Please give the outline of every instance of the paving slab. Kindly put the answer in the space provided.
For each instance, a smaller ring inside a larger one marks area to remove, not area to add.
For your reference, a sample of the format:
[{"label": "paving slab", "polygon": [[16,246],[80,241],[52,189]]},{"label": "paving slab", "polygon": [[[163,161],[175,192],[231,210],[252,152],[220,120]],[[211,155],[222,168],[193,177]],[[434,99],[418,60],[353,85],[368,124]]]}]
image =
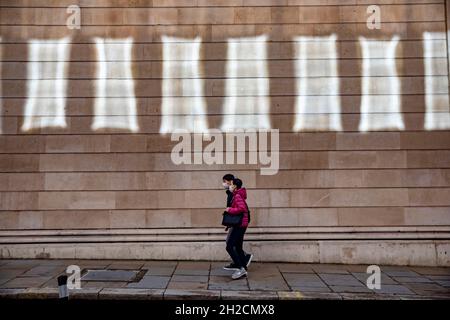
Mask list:
[{"label": "paving slab", "polygon": [[209,275],[209,269],[185,269],[177,267],[174,272],[174,275],[196,275],[200,276],[202,275],[206,276]]},{"label": "paving slab", "polygon": [[234,280],[229,276],[211,276],[209,280],[209,284],[208,289],[215,290],[229,290],[236,291],[245,290],[249,290],[248,282],[246,277],[240,279]]},{"label": "paving slab", "polygon": [[44,288],[58,288],[58,282],[57,278],[59,277],[55,276],[57,277],[53,277],[42,285],[41,287]]},{"label": "paving slab", "polygon": [[394,265],[381,265],[383,266],[379,266],[385,271],[411,271],[412,266],[408,266]]},{"label": "paving slab", "polygon": [[279,271],[283,273],[313,273],[315,272],[312,267],[312,266],[307,265],[293,264],[280,264],[278,267]]},{"label": "paving slab", "polygon": [[[216,263],[212,262],[214,263],[211,263],[210,274],[212,276],[232,276],[230,275],[234,272],[231,270],[224,270],[223,268],[224,266],[230,264],[226,262]],[[252,272],[253,269],[251,265],[248,272]]]},{"label": "paving slab", "polygon": [[127,287],[132,288],[139,288],[158,289],[162,289],[166,288],[168,283],[170,279],[170,277],[162,276],[144,276],[139,282],[135,282],[131,283],[128,284]]},{"label": "paving slab", "polygon": [[200,261],[181,261],[179,262],[178,263],[177,268],[182,269],[192,269],[196,270],[199,269],[203,270],[207,270],[209,271],[211,263],[210,262]]},{"label": "paving slab", "polygon": [[291,286],[291,289],[294,291],[307,292],[321,292],[325,293],[327,292],[331,292],[331,288],[330,290],[328,286],[312,286],[304,285],[301,285],[297,286]]},{"label": "paving slab", "polygon": [[111,263],[107,268],[110,269],[129,270],[139,270],[144,265],[144,261],[131,261],[125,260],[127,261],[119,261]]},{"label": "paving slab", "polygon": [[51,277],[17,277],[1,285],[2,288],[27,288],[40,287],[45,283],[51,279]]},{"label": "paving slab", "polygon": [[283,273],[283,276],[289,286],[293,287],[294,286],[321,287],[325,287],[327,286],[318,275],[314,274],[310,274],[288,273]]},{"label": "paving slab", "polygon": [[20,277],[29,269],[16,269],[12,268],[10,269],[1,269],[0,272],[0,279],[11,279],[16,277]]},{"label": "paving slab", "polygon": [[447,288],[439,285],[435,283],[405,283],[407,284],[403,284],[418,295],[428,296],[429,295],[448,295],[450,298],[450,288]]},{"label": "paving slab", "polygon": [[144,264],[142,267],[142,269],[147,269],[151,267],[160,267],[162,268],[177,267],[178,263],[177,261],[159,260],[144,260]]},{"label": "paving slab", "polygon": [[1,269],[0,272],[0,278],[5,279],[11,279],[15,277],[20,276],[26,272],[27,271],[23,269],[19,269],[10,268],[6,269]]},{"label": "paving slab", "polygon": [[6,260],[7,262],[1,266],[5,266],[7,268],[13,268],[20,269],[18,268],[25,269],[31,269],[31,268],[36,266],[39,265],[40,261],[39,260],[35,260],[20,259],[16,260]]},{"label": "paving slab", "polygon": [[367,269],[369,265],[345,265],[345,268],[348,272],[353,273],[367,273]]},{"label": "paving slab", "polygon": [[174,273],[175,267],[176,266],[166,266],[168,267],[162,266],[146,266],[148,267],[143,266],[142,270],[146,270],[146,275],[155,275],[166,276],[170,276]]},{"label": "paving slab", "polygon": [[289,290],[289,288],[287,284],[281,276],[282,275],[258,277],[250,275],[247,279],[248,279],[249,286],[251,290],[267,290],[284,291]]},{"label": "paving slab", "polygon": [[260,276],[264,276],[268,275],[279,274],[279,270],[277,265],[261,263],[254,263],[256,264],[252,264],[250,271],[249,269],[249,274]]},{"label": "paving slab", "polygon": [[30,269],[26,272],[21,275],[23,277],[52,277],[56,275],[60,274],[66,270],[66,267],[58,265],[40,265]]},{"label": "paving slab", "polygon": [[247,283],[248,280],[247,277],[242,277],[239,279],[232,279],[231,275],[224,276],[220,275],[218,276],[210,276],[209,279],[209,283],[213,282],[228,283]]},{"label": "paving slab", "polygon": [[209,278],[208,276],[196,275],[182,275],[174,274],[171,279],[171,281],[193,282],[207,283]]},{"label": "paving slab", "polygon": [[425,277],[434,281],[439,280],[445,280],[449,281],[450,279],[450,275],[425,275]]},{"label": "paving slab", "polygon": [[425,277],[401,277],[395,276],[391,278],[400,283],[432,283],[433,281]]},{"label": "paving slab", "polygon": [[333,274],[348,274],[349,272],[346,268],[346,266],[344,265],[330,265],[326,264],[328,265],[313,265],[313,269],[316,273]]},{"label": "paving slab", "polygon": [[382,282],[380,289],[371,289],[374,293],[379,294],[397,294],[401,295],[408,294],[416,294],[407,287],[402,285],[383,284]]},{"label": "paving slab", "polygon": [[441,286],[448,288],[450,288],[450,280],[435,280],[434,282],[440,285]]},{"label": "paving slab", "polygon": [[336,274],[320,273],[319,275],[322,280],[329,286],[349,286],[362,287],[366,287],[366,284],[360,281],[351,274]]},{"label": "paving slab", "polygon": [[383,268],[381,268],[381,271],[389,276],[394,277],[420,277],[420,274],[410,270],[399,270],[401,269],[393,270],[386,270]]},{"label": "paving slab", "polygon": [[[364,273],[360,273],[352,272],[352,275],[364,284],[367,283],[367,280],[370,275],[371,274]],[[385,274],[381,273],[381,284],[398,284],[398,282],[393,279]]]},{"label": "paving slab", "polygon": [[39,264],[37,265],[42,266],[59,266],[66,267],[72,265],[77,264],[78,260],[74,259],[65,259],[57,260],[41,259],[43,260],[38,260]]},{"label": "paving slab", "polygon": [[436,267],[411,267],[410,269],[413,271],[422,275],[444,275],[450,276],[450,268]]},{"label": "paving slab", "polygon": [[105,269],[114,261],[106,260],[78,260],[74,262],[73,265],[76,265],[80,267],[80,269]]},{"label": "paving slab", "polygon": [[170,281],[167,287],[167,289],[176,289],[189,290],[193,290],[208,289],[208,283],[206,282],[201,283],[195,282],[174,281]]}]

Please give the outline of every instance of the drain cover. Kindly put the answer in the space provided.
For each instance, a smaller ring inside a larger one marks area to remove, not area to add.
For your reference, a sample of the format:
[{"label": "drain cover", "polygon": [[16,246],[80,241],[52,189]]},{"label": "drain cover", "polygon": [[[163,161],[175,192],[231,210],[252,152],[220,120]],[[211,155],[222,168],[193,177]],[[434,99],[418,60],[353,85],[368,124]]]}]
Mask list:
[{"label": "drain cover", "polygon": [[82,280],[87,281],[131,281],[135,279],[139,271],[140,270],[87,270],[87,272],[82,278]]}]

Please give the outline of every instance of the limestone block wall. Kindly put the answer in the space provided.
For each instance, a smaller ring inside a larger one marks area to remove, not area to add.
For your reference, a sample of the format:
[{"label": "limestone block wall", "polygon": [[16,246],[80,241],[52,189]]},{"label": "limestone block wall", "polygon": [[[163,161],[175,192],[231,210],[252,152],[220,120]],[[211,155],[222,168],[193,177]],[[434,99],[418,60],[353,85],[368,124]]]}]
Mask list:
[{"label": "limestone block wall", "polygon": [[[219,222],[226,201],[220,177],[231,171],[242,179],[248,190],[252,217],[246,245],[258,261],[295,261],[341,263],[371,263],[433,265],[450,265],[450,119],[448,97],[449,56],[448,52],[449,2],[440,0],[319,1],[299,0],[1,0],[0,5],[0,116],[0,257],[17,258],[227,259],[224,244],[225,234]],[[261,164],[174,164],[170,154],[176,144],[167,133],[174,129],[228,128],[232,125],[279,129],[279,172],[274,175],[261,175]],[[380,29],[367,28],[368,6],[377,4],[381,19]],[[80,29],[66,27],[74,21],[66,9],[73,4],[80,8]],[[162,132],[164,117],[168,120],[168,131]]]}]

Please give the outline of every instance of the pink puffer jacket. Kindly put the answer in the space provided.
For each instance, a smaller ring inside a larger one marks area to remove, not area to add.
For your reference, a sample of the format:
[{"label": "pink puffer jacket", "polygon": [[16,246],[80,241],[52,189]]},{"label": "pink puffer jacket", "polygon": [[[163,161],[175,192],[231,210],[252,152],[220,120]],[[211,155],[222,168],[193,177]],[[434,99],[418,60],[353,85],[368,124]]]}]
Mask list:
[{"label": "pink puffer jacket", "polygon": [[248,214],[246,202],[247,196],[245,187],[240,189],[234,190],[232,204],[228,212],[231,214],[239,214],[244,213],[244,215],[242,221],[241,227],[248,227]]}]

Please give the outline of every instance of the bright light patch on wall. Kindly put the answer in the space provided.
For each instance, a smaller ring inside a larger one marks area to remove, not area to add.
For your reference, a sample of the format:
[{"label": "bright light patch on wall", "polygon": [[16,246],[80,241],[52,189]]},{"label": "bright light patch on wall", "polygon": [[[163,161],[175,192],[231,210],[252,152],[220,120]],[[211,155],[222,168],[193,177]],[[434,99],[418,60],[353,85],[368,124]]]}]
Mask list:
[{"label": "bright light patch on wall", "polygon": [[359,130],[364,132],[374,130],[404,130],[404,125],[401,113],[401,98],[400,100],[401,88],[400,82],[396,68],[396,51],[399,40],[399,36],[395,36],[392,40],[387,41],[377,40],[370,40],[360,36],[360,41],[363,59],[362,66],[363,75],[362,80],[361,119],[359,126]]},{"label": "bright light patch on wall", "polygon": [[28,76],[27,89],[27,100],[25,105],[24,120],[21,130],[25,131],[36,128],[51,127],[66,127],[65,113],[65,109],[67,82],[67,62],[69,55],[70,39],[68,37],[58,40],[30,40],[28,44],[29,56],[27,75]]},{"label": "bright light patch on wall", "polygon": [[339,92],[339,83],[337,63],[336,35],[332,35],[327,37],[310,37],[304,36],[296,37],[294,41],[295,49],[295,66],[297,81],[296,115],[294,127],[294,131],[315,130],[333,130],[338,131],[342,130],[341,119],[340,112],[341,112]]},{"label": "bright light patch on wall", "polygon": [[[450,129],[450,115],[448,89],[448,72],[447,59],[444,67],[441,65],[442,57],[446,57],[447,53],[445,47],[441,45],[442,39],[445,39],[445,33],[441,32],[431,33],[433,32],[424,32],[423,37],[424,63],[425,75],[425,122],[424,126],[426,130],[446,129]],[[445,69],[445,75],[442,75],[442,69]]]},{"label": "bright light patch on wall", "polygon": [[136,133],[139,129],[137,121],[136,101],[134,89],[134,82],[132,74],[131,64],[132,48],[133,42],[132,38],[116,39],[95,38],[97,57],[97,66],[96,95],[94,107],[95,114],[92,129],[109,128],[129,130]]},{"label": "bright light patch on wall", "polygon": [[160,133],[165,134],[171,133],[177,130],[183,130],[200,133],[208,131],[206,116],[206,103],[204,95],[203,81],[200,72],[199,60],[200,56],[201,38],[189,39],[180,38],[176,37],[162,36],[163,48],[163,72],[162,91],[163,97],[161,110],[162,114]]},{"label": "bright light patch on wall", "polygon": [[226,77],[225,101],[223,107],[223,117],[222,130],[228,131],[232,131],[236,129],[270,129],[269,108],[269,83],[267,61],[266,35],[252,37],[232,38],[228,40],[226,73]]}]

